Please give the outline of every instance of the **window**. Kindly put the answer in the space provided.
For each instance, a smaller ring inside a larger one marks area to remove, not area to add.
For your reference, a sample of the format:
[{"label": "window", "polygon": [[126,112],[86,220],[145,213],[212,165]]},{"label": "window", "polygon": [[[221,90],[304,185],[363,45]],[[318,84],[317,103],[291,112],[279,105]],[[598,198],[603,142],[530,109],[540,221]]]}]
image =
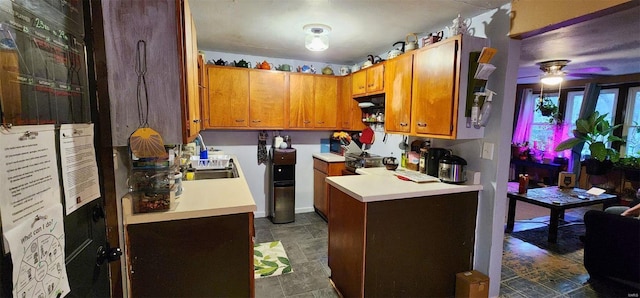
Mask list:
[{"label": "window", "polygon": [[623,125],[623,139],[626,139],[626,143],[621,147],[621,151],[626,156],[631,156],[640,157],[640,87],[633,88],[630,88],[627,103],[625,121]]},{"label": "window", "polygon": [[[543,116],[537,107],[540,100],[539,95],[534,95],[535,105],[533,120],[531,124],[531,130],[529,140],[530,147],[532,147],[545,152],[553,152],[555,147],[554,145],[556,142],[554,141],[556,128],[557,128],[553,120],[552,116]],[[558,94],[545,94],[545,97],[549,99],[558,107]]]},{"label": "window", "polygon": [[[573,130],[576,129],[575,121],[579,118],[580,109],[583,101],[584,95],[583,91],[577,92],[569,92],[567,98],[565,124],[570,125],[563,134],[563,139],[573,137]],[[601,90],[596,104],[595,111],[599,111],[600,115],[607,114],[605,118],[612,126],[615,122],[615,113],[618,96],[618,89],[606,89]],[[589,148],[585,146],[582,150],[581,155],[583,157],[589,154]]]}]

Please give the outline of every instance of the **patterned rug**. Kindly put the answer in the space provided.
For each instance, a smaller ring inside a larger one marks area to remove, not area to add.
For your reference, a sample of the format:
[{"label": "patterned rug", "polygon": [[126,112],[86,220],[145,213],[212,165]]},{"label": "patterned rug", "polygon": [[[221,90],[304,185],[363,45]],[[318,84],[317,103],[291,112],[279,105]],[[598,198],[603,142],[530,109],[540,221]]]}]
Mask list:
[{"label": "patterned rug", "polygon": [[560,226],[558,230],[557,243],[551,243],[547,241],[548,237],[548,226],[511,233],[511,236],[517,238],[541,248],[563,255],[572,253],[584,249],[583,244],[579,237],[585,235],[585,227],[583,223],[572,223],[565,226]]},{"label": "patterned rug", "polygon": [[266,277],[279,275],[293,272],[288,258],[284,248],[280,241],[275,241],[269,242],[254,244],[254,276],[256,279]]}]

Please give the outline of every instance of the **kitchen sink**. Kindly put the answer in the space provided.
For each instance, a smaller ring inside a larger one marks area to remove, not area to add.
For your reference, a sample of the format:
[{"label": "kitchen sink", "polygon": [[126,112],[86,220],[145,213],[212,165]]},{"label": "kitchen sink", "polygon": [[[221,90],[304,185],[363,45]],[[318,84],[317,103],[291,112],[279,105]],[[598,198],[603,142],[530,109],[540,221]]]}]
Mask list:
[{"label": "kitchen sink", "polygon": [[215,179],[238,178],[239,176],[237,169],[231,160],[228,167],[223,169],[218,169],[196,170],[193,178],[196,180]]}]

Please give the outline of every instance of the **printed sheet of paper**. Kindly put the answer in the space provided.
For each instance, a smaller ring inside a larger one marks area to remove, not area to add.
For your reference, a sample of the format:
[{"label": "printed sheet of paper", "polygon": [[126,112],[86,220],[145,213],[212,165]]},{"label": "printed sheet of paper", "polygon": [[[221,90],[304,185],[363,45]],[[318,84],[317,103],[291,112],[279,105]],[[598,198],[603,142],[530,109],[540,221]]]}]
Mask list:
[{"label": "printed sheet of paper", "polygon": [[60,154],[65,200],[65,214],[69,214],[86,204],[100,197],[99,180],[94,145],[94,131],[93,124],[67,124],[61,125],[60,132]]},{"label": "printed sheet of paper", "polygon": [[32,218],[24,221],[9,231],[5,231],[4,235],[10,246],[13,266],[13,297],[58,297],[58,293],[62,297],[66,296],[70,291],[65,263],[65,240],[62,209],[61,202],[37,212],[38,219]]},{"label": "printed sheet of paper", "polygon": [[[35,126],[15,126],[9,129],[0,126],[0,178],[0,214],[3,232],[9,231],[23,221],[32,221],[37,212],[61,202],[57,162],[55,146],[55,131],[53,125],[39,125]],[[5,241],[5,253],[9,251]]]}]

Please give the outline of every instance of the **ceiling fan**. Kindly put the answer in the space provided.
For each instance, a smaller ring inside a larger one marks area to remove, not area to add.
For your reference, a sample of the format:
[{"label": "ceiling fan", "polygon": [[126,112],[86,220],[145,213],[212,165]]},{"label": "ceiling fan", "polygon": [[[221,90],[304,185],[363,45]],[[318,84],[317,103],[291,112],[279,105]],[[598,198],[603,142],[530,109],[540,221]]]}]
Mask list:
[{"label": "ceiling fan", "polygon": [[540,81],[544,84],[551,85],[556,85],[563,81],[564,77],[567,76],[583,78],[591,78],[605,76],[596,73],[609,70],[607,67],[589,67],[581,69],[576,69],[569,73],[562,70],[572,61],[564,59],[557,59],[555,60],[549,60],[536,63],[543,72],[543,75],[536,75],[520,77],[517,79],[521,79],[535,77],[540,77]]}]

